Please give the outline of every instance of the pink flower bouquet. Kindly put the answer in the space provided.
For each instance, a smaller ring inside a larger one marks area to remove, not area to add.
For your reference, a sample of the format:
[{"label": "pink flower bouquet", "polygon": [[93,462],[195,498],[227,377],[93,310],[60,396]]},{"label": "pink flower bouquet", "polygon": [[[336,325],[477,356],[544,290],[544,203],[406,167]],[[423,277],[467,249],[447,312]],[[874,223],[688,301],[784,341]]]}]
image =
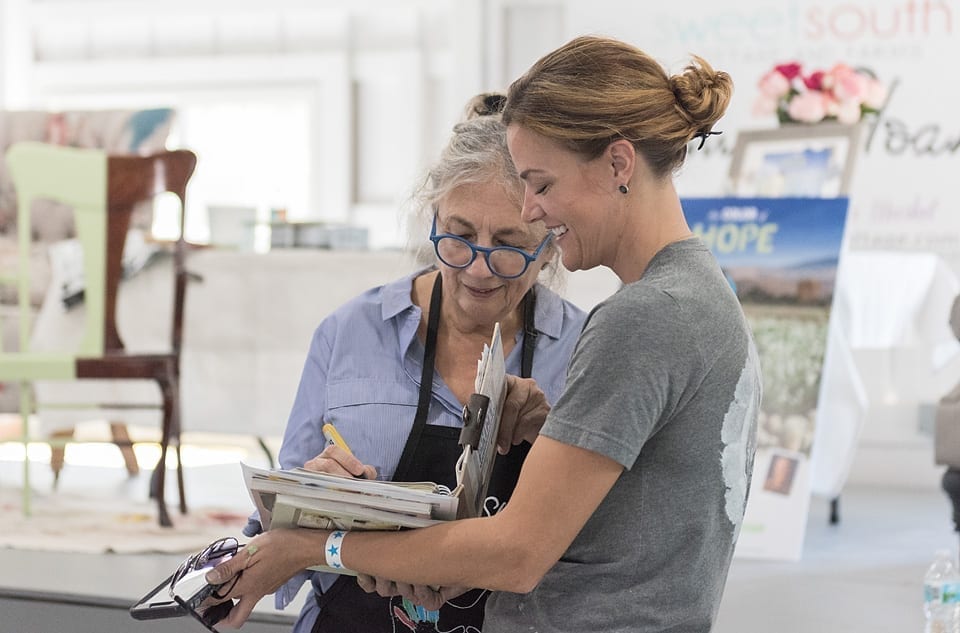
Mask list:
[{"label": "pink flower bouquet", "polygon": [[800,63],[792,62],[778,65],[762,77],[758,84],[759,94],[754,104],[753,112],[755,116],[767,116],[775,113],[781,123],[791,122],[813,124],[823,121],[835,121],[845,124],[856,124],[865,114],[877,112],[887,98],[887,89],[870,70],[853,68],[840,62],[828,71],[817,70],[806,75]]}]

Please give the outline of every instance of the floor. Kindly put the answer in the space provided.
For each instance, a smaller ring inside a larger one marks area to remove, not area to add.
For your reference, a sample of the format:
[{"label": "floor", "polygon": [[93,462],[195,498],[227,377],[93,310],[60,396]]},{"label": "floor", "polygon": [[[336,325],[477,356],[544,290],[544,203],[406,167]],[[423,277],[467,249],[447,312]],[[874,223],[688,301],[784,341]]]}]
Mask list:
[{"label": "floor", "polygon": [[799,562],[765,562],[734,559],[714,633],[791,633],[812,632],[875,633],[923,633],[924,627],[922,608],[922,578],[937,549],[949,548],[957,555],[958,535],[952,531],[950,503],[941,490],[888,490],[860,487],[846,490],[840,501],[840,524],[829,525],[829,501],[816,498],[812,500],[802,558]]},{"label": "floor", "polygon": [[[108,633],[112,631],[127,633],[200,633],[206,629],[190,619],[134,621],[126,610],[179,566],[184,554],[73,554],[0,549],[0,633]],[[211,506],[234,508],[245,513],[252,507],[239,474],[239,460],[261,467],[269,466],[267,454],[254,438],[185,433],[183,453],[188,504],[194,507]],[[86,497],[101,495],[145,499],[148,493],[151,470],[147,466],[136,477],[128,477],[119,450],[111,444],[92,443],[68,445],[65,465],[57,486],[57,495],[80,494]],[[273,608],[272,600],[262,600],[244,631],[255,633],[283,633],[290,630],[298,608],[309,592],[298,595],[297,607],[283,612]],[[0,486],[19,485],[23,478],[23,448],[20,444],[0,442]],[[31,486],[38,491],[52,491],[53,484],[48,447],[33,443],[29,448]],[[144,466],[155,464],[159,456],[159,448],[150,442],[136,445],[137,461]],[[176,512],[175,473],[172,460],[168,461],[167,496],[169,511]],[[96,439],[105,435],[105,430],[91,424],[80,432],[85,439]],[[132,438],[149,437],[153,430],[130,429]],[[271,439],[266,444],[275,457],[279,440]]]},{"label": "floor", "polygon": [[[714,633],[795,633],[817,631],[853,633],[921,633],[923,629],[921,602],[922,575],[937,549],[947,547],[957,553],[958,539],[950,524],[950,505],[942,490],[885,490],[862,487],[847,489],[840,502],[840,523],[829,525],[829,502],[815,498],[811,505],[803,557],[799,562],[777,562],[734,559]],[[156,631],[202,631],[185,624],[136,622],[126,617],[125,606],[139,598],[150,579],[161,579],[180,563],[177,555],[70,555],[0,549],[0,633],[45,633],[44,629],[16,624],[16,612],[5,599],[15,598],[22,614],[42,612],[68,619],[69,627],[56,630],[146,633]],[[211,447],[208,438],[197,438],[198,448],[187,452],[187,486],[190,503],[230,503],[239,508],[250,507],[235,466],[239,458],[263,466],[267,457],[249,437],[225,448]],[[73,485],[86,490],[102,488],[105,494],[145,494],[149,471],[127,480],[116,447],[101,444],[98,455],[84,457],[83,451],[70,451],[59,489],[67,495]],[[271,632],[289,630],[290,613],[276,612],[266,599],[257,608],[259,619],[243,630]],[[17,482],[22,468],[22,447],[0,443],[0,484]],[[31,449],[33,485],[39,489],[52,484],[42,447]],[[142,464],[154,463],[156,457],[137,451]],[[54,596],[53,603],[43,603],[44,596]],[[111,619],[95,618],[108,611]]]}]

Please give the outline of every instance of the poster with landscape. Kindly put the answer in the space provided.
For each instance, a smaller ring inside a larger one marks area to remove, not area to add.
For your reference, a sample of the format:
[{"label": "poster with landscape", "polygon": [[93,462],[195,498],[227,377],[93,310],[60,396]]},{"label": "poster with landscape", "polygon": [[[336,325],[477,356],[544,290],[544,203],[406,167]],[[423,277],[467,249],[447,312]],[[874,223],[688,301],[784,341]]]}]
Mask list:
[{"label": "poster with landscape", "polygon": [[831,307],[848,206],[847,198],[689,198],[682,202],[690,228],[711,248],[742,305],[752,329],[761,361],[764,388],[751,493],[737,549],[737,556],[790,560],[800,558],[810,495],[810,458]]}]

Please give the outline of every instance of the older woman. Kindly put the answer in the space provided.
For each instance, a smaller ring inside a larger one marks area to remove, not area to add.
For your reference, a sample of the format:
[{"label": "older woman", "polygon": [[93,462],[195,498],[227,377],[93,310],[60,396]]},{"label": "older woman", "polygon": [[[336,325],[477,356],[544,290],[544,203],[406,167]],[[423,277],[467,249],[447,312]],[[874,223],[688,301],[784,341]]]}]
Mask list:
[{"label": "older woman", "polygon": [[[563,389],[567,363],[586,315],[537,281],[545,269],[554,268],[558,253],[543,223],[525,223],[520,216],[522,188],[507,151],[506,132],[499,114],[502,97],[488,95],[477,98],[468,109],[469,117],[454,128],[451,139],[420,188],[417,197],[438,260],[435,265],[359,295],[323,320],[313,337],[280,452],[280,465],[392,480],[433,481],[453,486],[462,408],[474,390],[477,360],[499,321],[508,373],[534,378],[551,402]],[[399,597],[389,599],[362,591],[354,577],[315,573],[310,577],[314,593],[295,624],[294,632],[374,633],[439,626],[439,630],[480,631],[486,592],[471,591],[457,597],[435,612],[426,612]],[[497,460],[486,503],[486,512],[493,515],[510,498],[527,446],[520,445]],[[326,447],[321,425],[332,422],[352,451],[353,456],[336,447]],[[277,592],[278,607],[288,604],[307,577],[302,573]]]}]

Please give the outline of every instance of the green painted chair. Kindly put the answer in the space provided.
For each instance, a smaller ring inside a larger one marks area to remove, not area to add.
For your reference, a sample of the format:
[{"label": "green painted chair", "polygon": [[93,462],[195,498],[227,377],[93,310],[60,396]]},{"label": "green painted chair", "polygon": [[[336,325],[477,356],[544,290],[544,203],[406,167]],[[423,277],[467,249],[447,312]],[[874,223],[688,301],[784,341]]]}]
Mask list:
[{"label": "green painted chair", "polygon": [[[134,205],[166,191],[177,195],[181,203],[179,219],[182,228],[185,189],[196,165],[196,156],[188,150],[167,151],[148,156],[109,156],[101,150],[81,149],[30,142],[13,144],[5,155],[17,195],[19,340],[19,351],[0,351],[0,382],[18,382],[20,386],[20,411],[24,446],[30,442],[29,417],[43,405],[33,400],[30,382],[38,380],[118,379],[155,380],[159,388],[162,404],[126,406],[162,409],[161,455],[151,477],[151,495],[158,503],[158,520],[162,526],[172,526],[164,498],[167,449],[172,445],[176,450],[180,512],[187,513],[180,456],[180,360],[184,300],[187,278],[184,262],[186,245],[181,232],[174,246],[174,305],[169,352],[142,354],[127,352],[117,330],[115,316],[116,297],[122,271],[123,249]],[[85,322],[82,339],[76,348],[59,352],[37,352],[30,349],[31,310],[29,292],[30,209],[33,199],[52,199],[73,208],[77,238],[83,250]],[[23,510],[29,515],[31,490],[28,458],[24,458]],[[121,408],[125,405],[85,404],[89,407]]]}]

